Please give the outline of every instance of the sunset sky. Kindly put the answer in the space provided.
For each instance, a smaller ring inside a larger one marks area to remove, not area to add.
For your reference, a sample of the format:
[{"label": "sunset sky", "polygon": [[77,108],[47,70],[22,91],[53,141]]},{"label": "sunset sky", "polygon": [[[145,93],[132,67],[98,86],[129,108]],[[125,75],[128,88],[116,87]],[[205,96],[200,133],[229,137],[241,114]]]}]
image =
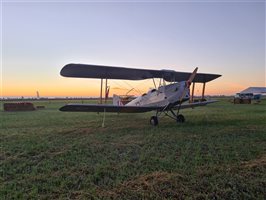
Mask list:
[{"label": "sunset sky", "polygon": [[[222,77],[207,84],[206,93],[212,95],[231,95],[250,86],[265,86],[265,1],[236,2],[208,1],[195,1],[181,1],[164,3],[160,2],[135,2],[131,1],[121,2],[84,2],[59,1],[39,2],[1,1],[1,96],[36,96],[36,90],[43,96],[76,96],[83,97],[99,95],[100,79],[82,79],[61,77],[59,73],[64,65],[70,63],[80,63],[154,69],[168,69],[180,71],[192,72],[196,66],[200,72],[221,74]],[[111,93],[124,94],[133,87],[143,92],[153,86],[152,80],[138,81],[126,81],[112,80],[108,82],[111,87]],[[196,91],[199,95],[202,86],[198,85]]]}]

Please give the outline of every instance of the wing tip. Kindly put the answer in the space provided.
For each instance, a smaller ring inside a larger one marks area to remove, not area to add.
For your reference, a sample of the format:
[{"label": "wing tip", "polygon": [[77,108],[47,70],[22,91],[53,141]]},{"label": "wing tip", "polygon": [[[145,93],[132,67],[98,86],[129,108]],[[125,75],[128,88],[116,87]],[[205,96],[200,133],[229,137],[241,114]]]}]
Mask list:
[{"label": "wing tip", "polygon": [[71,68],[74,64],[72,63],[71,63],[64,65],[64,66],[60,71],[60,75],[64,77],[69,77],[69,72]]},{"label": "wing tip", "polygon": [[59,108],[60,109],[58,110],[63,112],[68,110],[67,107],[68,106],[63,106]]}]

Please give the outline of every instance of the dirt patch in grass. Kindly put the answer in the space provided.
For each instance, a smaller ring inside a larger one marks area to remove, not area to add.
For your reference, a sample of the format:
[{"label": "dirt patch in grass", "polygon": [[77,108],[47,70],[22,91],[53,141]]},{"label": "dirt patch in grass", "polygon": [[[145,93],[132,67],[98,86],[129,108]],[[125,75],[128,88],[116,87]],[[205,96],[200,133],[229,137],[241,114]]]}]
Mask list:
[{"label": "dirt patch in grass", "polygon": [[266,167],[266,154],[265,154],[260,157],[249,161],[243,162],[242,161],[242,166],[245,168],[251,168],[262,167]]},{"label": "dirt patch in grass", "polygon": [[262,155],[261,157],[239,164],[227,165],[217,165],[209,167],[199,167],[195,174],[182,174],[159,171],[133,177],[125,181],[110,188],[100,187],[96,189],[96,197],[102,199],[185,199],[189,198],[194,199],[259,199],[265,199],[265,176],[266,156]]},{"label": "dirt patch in grass", "polygon": [[126,196],[130,199],[147,198],[160,199],[169,198],[180,199],[184,198],[184,197],[187,192],[187,186],[183,184],[187,182],[185,177],[179,174],[175,173],[170,173],[158,171],[145,175],[138,176],[133,179],[126,181],[121,184],[110,190],[99,190],[98,193],[101,198],[119,199]]}]

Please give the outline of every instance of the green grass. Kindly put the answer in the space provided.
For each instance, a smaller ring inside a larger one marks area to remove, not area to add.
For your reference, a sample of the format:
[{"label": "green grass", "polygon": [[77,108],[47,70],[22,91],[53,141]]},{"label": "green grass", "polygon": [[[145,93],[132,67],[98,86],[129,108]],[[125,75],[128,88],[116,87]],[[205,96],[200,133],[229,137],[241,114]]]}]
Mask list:
[{"label": "green grass", "polygon": [[57,101],[45,102],[34,102],[35,105],[45,105],[47,109],[30,112],[6,112],[0,111],[0,123],[1,146],[0,159],[1,164],[0,193],[0,199],[146,199],[266,199],[266,100],[258,105],[233,105],[223,98],[220,102],[201,108],[182,110],[187,122],[179,124],[168,118],[162,118],[158,127],[149,126],[149,118],[154,113],[136,114],[106,114],[106,128],[101,127],[103,114],[93,113],[66,113],[58,111],[58,108],[66,103]]}]

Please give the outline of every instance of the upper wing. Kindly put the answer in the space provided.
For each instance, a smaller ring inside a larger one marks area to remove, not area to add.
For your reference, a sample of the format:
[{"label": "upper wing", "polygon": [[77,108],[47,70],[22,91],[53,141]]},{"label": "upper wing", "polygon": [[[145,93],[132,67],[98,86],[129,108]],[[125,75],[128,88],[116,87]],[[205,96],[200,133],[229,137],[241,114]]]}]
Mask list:
[{"label": "upper wing", "polygon": [[[167,81],[171,82],[172,81],[180,82],[181,81],[188,80],[191,74],[190,72],[179,72],[172,70],[161,70],[139,69],[134,68],[114,67],[98,65],[74,64],[68,64],[63,67],[60,73],[63,76],[68,77],[91,78],[115,79],[130,80],[140,80],[152,78],[162,78]],[[215,74],[197,73],[193,81],[194,82],[198,82],[203,83],[211,81],[221,76],[222,75]]]},{"label": "upper wing", "polygon": [[67,104],[59,109],[60,111],[79,112],[108,112],[127,113],[139,113],[146,112],[159,109],[159,107],[152,107],[134,106],[122,106],[107,104]]}]

